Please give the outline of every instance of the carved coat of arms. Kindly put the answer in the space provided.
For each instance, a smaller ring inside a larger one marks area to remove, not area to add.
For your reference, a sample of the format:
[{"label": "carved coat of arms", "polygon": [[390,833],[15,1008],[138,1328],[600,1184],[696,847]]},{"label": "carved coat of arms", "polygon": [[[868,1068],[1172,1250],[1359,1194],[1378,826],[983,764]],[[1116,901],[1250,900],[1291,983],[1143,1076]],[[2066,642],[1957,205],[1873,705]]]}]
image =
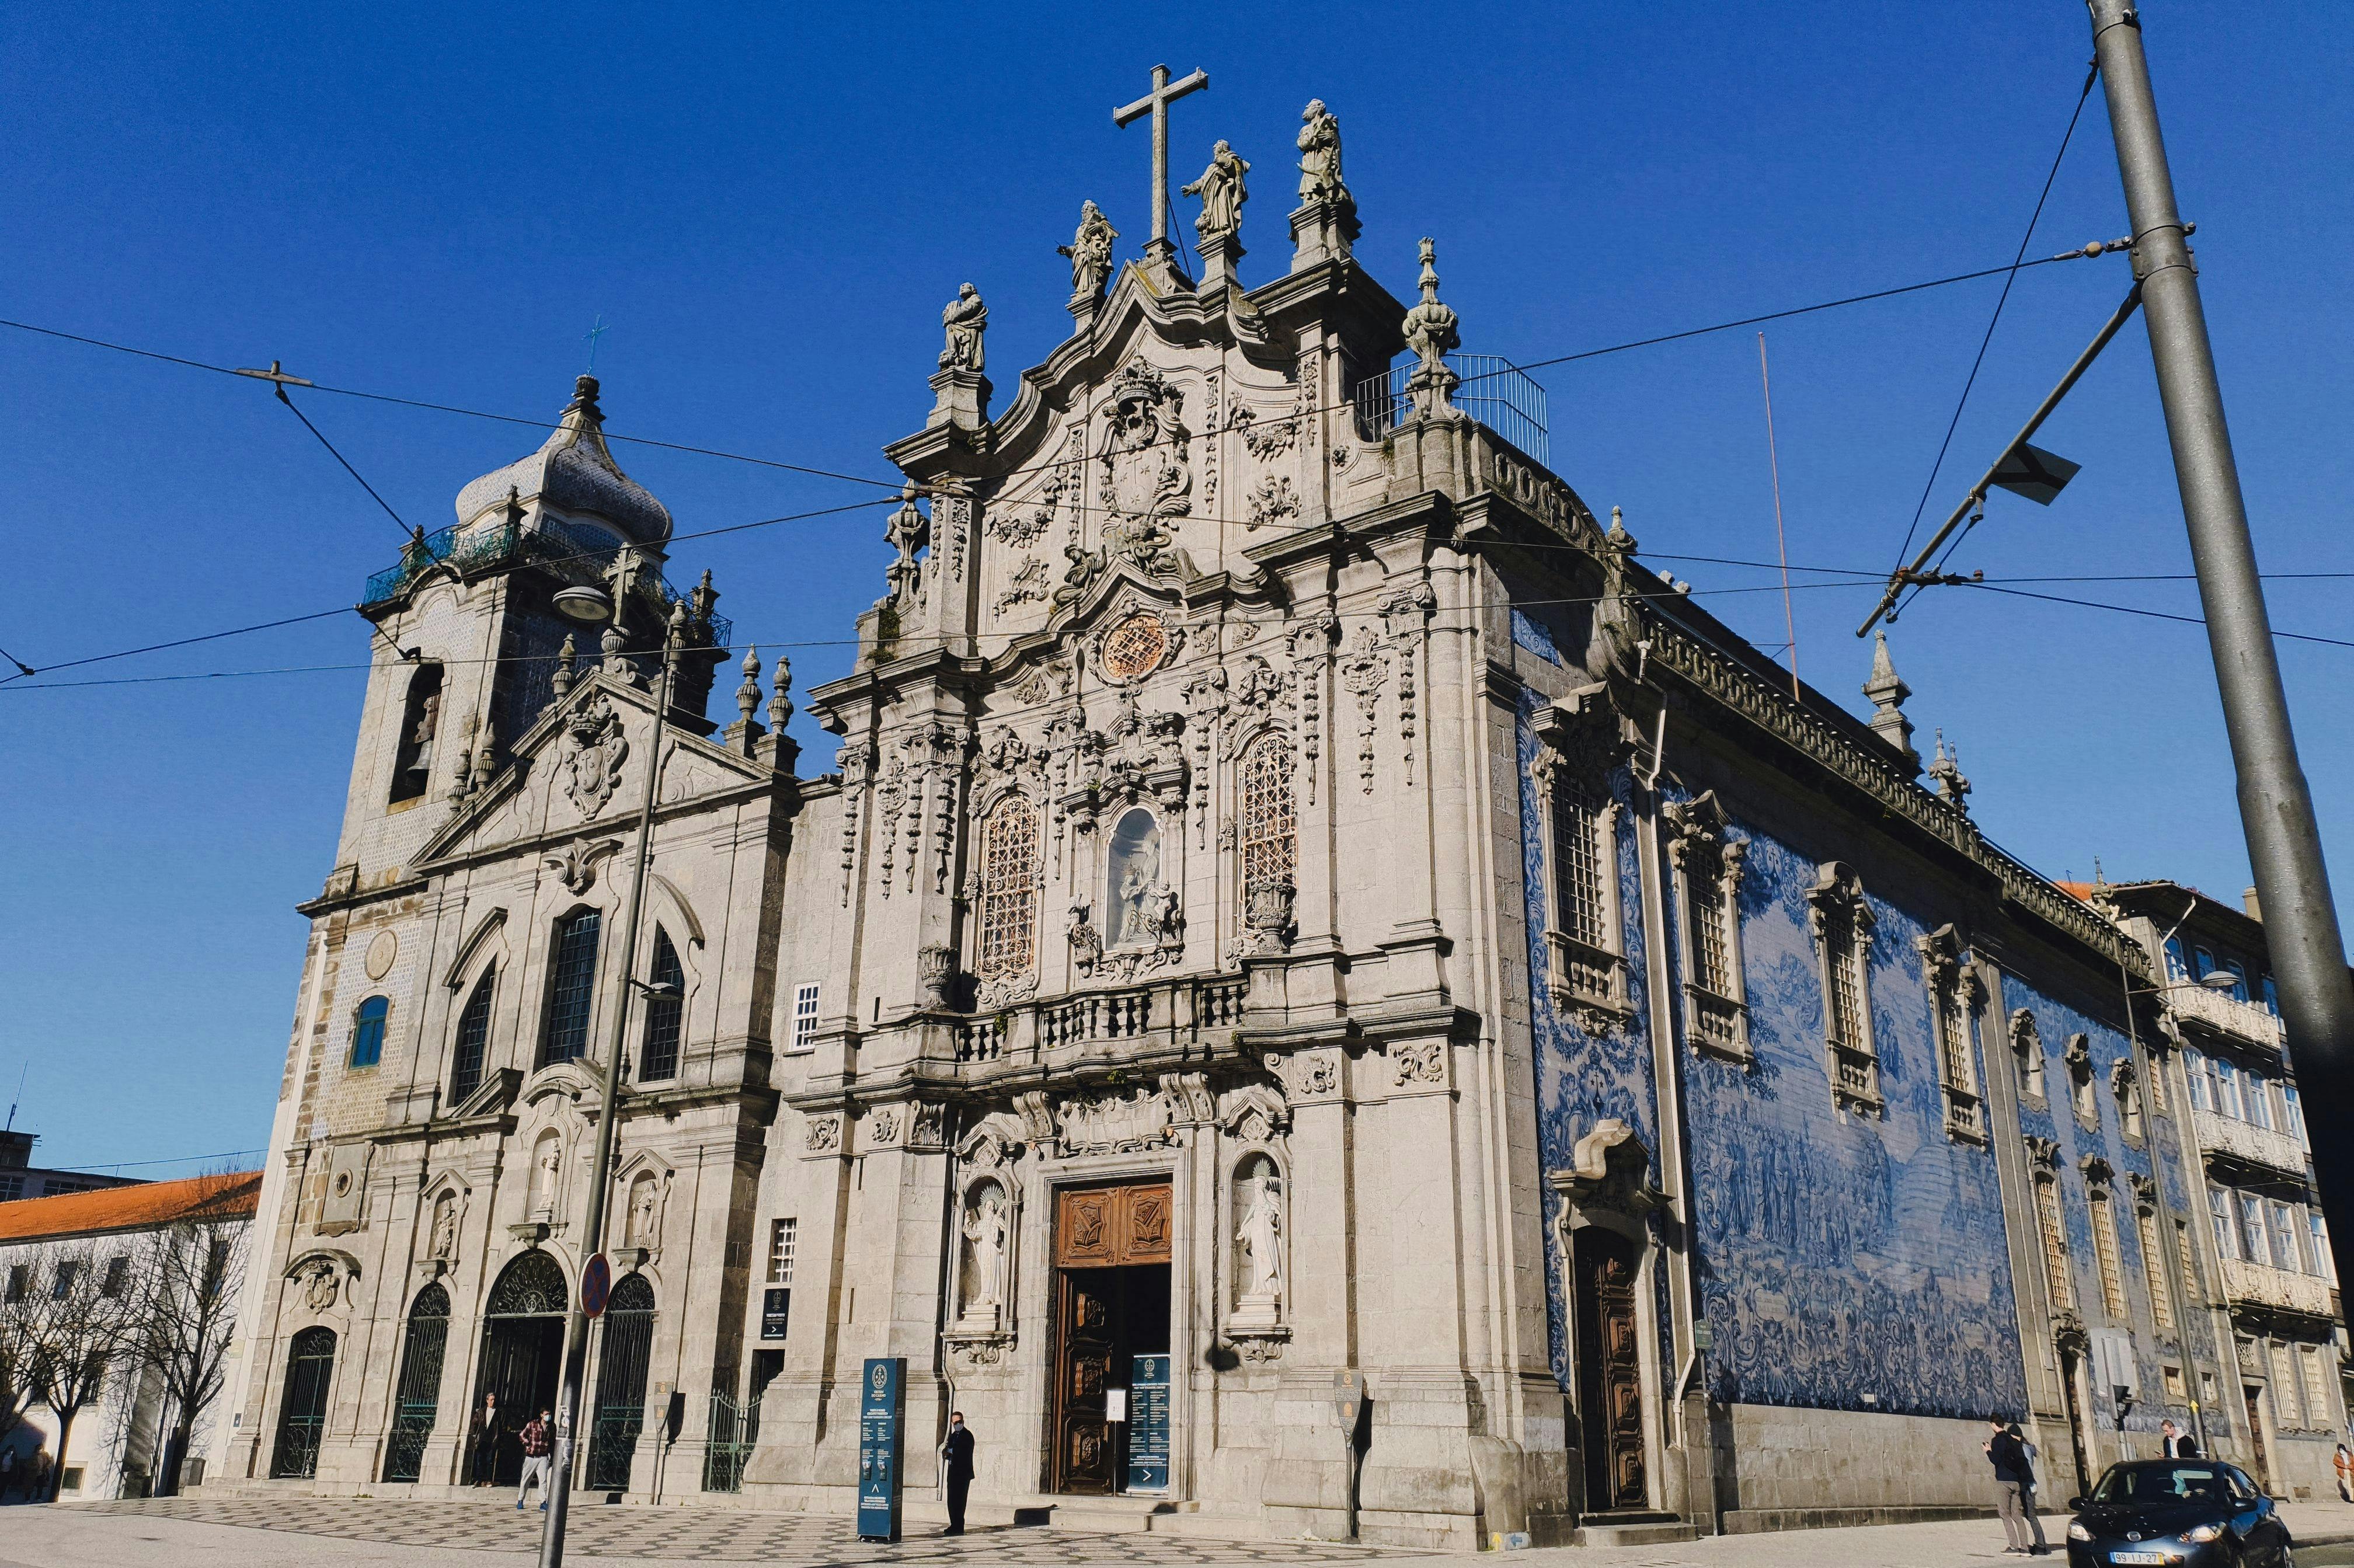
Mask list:
[{"label": "carved coat of arms", "polygon": [[567,719],[562,748],[567,795],[584,816],[594,817],[611,800],[619,781],[620,768],[630,750],[623,723],[602,693],[593,695]]},{"label": "carved coat of arms", "polygon": [[1167,520],[1191,513],[1193,479],[1190,464],[1190,433],[1182,421],[1182,393],[1158,371],[1135,359],[1116,376],[1103,417],[1108,423],[1098,449],[1097,500],[1108,514],[1102,535],[1107,553],[1152,573],[1175,569]]}]

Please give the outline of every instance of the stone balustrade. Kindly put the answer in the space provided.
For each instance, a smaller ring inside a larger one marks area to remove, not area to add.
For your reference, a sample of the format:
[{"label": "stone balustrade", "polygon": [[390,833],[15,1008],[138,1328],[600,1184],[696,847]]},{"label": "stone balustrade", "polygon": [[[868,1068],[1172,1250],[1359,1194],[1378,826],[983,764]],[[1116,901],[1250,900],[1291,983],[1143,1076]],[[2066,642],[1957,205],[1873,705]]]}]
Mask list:
[{"label": "stone balustrade", "polygon": [[2276,1053],[2284,1051],[2285,1029],[2281,1020],[2262,1007],[2196,983],[2178,982],[2166,987],[2167,1001],[2179,1018],[2199,1023],[2232,1038]]},{"label": "stone balustrade", "polygon": [[2327,1319],[2331,1311],[2330,1290],[2325,1279],[2302,1273],[2225,1257],[2222,1261],[2223,1282],[2227,1298],[2233,1306],[2257,1306]]},{"label": "stone balustrade", "polygon": [[2211,1155],[2227,1155],[2246,1162],[2302,1178],[2306,1171],[2306,1158],[2297,1140],[2288,1135],[2234,1118],[2200,1108],[2193,1110],[2194,1131],[2201,1149]]},{"label": "stone balustrade", "polygon": [[1025,1001],[996,1012],[957,1020],[950,1027],[954,1058],[961,1070],[984,1070],[1007,1063],[1030,1063],[1045,1054],[1066,1053],[1103,1044],[1182,1044],[1241,1026],[1246,981],[1239,974],[1161,980]]}]

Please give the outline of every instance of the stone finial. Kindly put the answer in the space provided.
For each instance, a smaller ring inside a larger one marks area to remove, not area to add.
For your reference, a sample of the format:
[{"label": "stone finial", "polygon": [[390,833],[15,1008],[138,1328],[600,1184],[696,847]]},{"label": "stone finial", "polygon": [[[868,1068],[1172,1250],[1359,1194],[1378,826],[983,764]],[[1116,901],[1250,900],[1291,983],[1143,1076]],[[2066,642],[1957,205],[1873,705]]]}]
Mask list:
[{"label": "stone finial", "polygon": [[1451,393],[1458,378],[1445,365],[1445,356],[1460,344],[1457,313],[1438,300],[1439,277],[1435,267],[1435,239],[1426,237],[1420,242],[1419,302],[1407,312],[1404,323],[1405,342],[1421,362],[1407,382],[1417,416],[1452,414]]},{"label": "stone finial", "polygon": [[601,411],[599,406],[599,382],[591,375],[583,374],[577,377],[575,397],[567,413],[578,408],[588,419],[601,421]]},{"label": "stone finial", "polygon": [[1959,770],[1957,748],[1949,749],[1941,728],[1936,731],[1935,754],[1926,771],[1941,796],[1958,810],[1967,811],[1967,798],[1971,791],[1971,783]]},{"label": "stone finial", "polygon": [[1638,547],[1637,538],[1626,528],[1621,506],[1614,505],[1611,511],[1611,525],[1605,536],[1605,541],[1613,548],[1625,554],[1633,554]]},{"label": "stone finial", "polygon": [[1099,302],[1112,270],[1112,242],[1119,236],[1092,199],[1084,200],[1079,222],[1071,244],[1057,248],[1057,254],[1070,259],[1072,269],[1072,308],[1076,313],[1083,304],[1089,308]]},{"label": "stone finial", "polygon": [[626,654],[626,640],[618,628],[609,622],[600,637],[601,673],[632,685],[639,684],[640,673],[635,664]]},{"label": "stone finial", "polygon": [[762,667],[755,646],[748,648],[741,665],[744,679],[736,694],[743,725],[751,726],[760,700],[759,676]]},{"label": "stone finial", "polygon": [[574,634],[567,632],[557,656],[550,681],[553,696],[550,706],[562,703],[567,697],[575,681],[575,666],[578,652]]},{"label": "stone finial", "polygon": [[471,789],[478,792],[488,786],[493,778],[495,733],[493,718],[485,712],[477,718],[472,752]]},{"label": "stone finial", "polygon": [[697,587],[687,596],[692,603],[693,617],[695,621],[707,623],[719,595],[714,585],[713,573],[706,567],[702,573]]},{"label": "stone finial", "polygon": [[1874,659],[1871,675],[1861,690],[1876,707],[1869,727],[1893,748],[1911,774],[1918,777],[1923,761],[1912,741],[1914,724],[1902,711],[1902,704],[1912,694],[1911,689],[1894,671],[1884,633],[1876,631]]},{"label": "stone finial", "polygon": [[773,694],[768,708],[769,725],[773,731],[783,733],[796,709],[789,696],[791,682],[790,660],[780,652],[777,660],[773,674]]},{"label": "stone finial", "polygon": [[472,754],[472,739],[475,728],[472,716],[454,732],[461,737],[461,744],[454,748],[454,762],[451,770],[451,795],[461,800],[470,793],[473,773]]}]

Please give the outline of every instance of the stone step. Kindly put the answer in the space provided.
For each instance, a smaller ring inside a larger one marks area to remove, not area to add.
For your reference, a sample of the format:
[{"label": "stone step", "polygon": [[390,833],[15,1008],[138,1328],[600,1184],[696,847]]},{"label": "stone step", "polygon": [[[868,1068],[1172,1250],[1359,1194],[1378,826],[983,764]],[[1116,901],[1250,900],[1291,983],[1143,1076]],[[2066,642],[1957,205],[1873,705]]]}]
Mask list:
[{"label": "stone step", "polygon": [[[1092,1533],[1139,1533],[1167,1531],[1198,1513],[1199,1504],[1145,1497],[1031,1494],[1009,1498],[970,1498],[967,1509],[967,1527],[998,1526],[1032,1527],[1044,1526]],[[902,1521],[908,1533],[935,1531],[947,1524],[946,1501],[928,1492],[903,1499]],[[1256,1532],[1249,1521],[1233,1521],[1233,1534],[1213,1531],[1213,1538],[1246,1537]]]},{"label": "stone step", "polygon": [[1572,1545],[1600,1547],[1644,1546],[1689,1542],[1701,1538],[1700,1527],[1671,1513],[1645,1510],[1623,1510],[1586,1515],[1571,1533]]}]

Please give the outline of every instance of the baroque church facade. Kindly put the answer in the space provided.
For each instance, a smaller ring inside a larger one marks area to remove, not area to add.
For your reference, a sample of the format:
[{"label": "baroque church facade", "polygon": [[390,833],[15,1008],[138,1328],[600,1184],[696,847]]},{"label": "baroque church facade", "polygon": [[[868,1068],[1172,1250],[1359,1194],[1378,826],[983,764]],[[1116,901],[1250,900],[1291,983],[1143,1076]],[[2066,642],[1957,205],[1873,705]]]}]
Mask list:
[{"label": "baroque church facade", "polygon": [[[733,651],[713,589],[663,584],[670,514],[612,459],[588,377],[542,450],[464,488],[455,522],[369,585],[377,637],[335,867],[318,898],[258,1231],[233,1442],[207,1485],[429,1492],[514,1473],[514,1426],[553,1398],[565,1304],[580,1280],[587,1183],[607,1181],[614,1294],[590,1343],[578,1484],[621,1499],[850,1511],[864,1358],[904,1356],[913,1488],[953,1405],[981,1436],[976,1506],[1133,1507],[1159,1527],[1442,1546],[1927,1516],[1982,1506],[1986,1414],[2030,1422],[2062,1498],[2071,1475],[2143,1449],[2221,1362],[2194,1256],[2170,1242],[2202,1201],[2163,1087],[2149,962],[2113,923],[1987,842],[1942,746],[1927,788],[1884,649],[1863,724],[1709,617],[1475,402],[1428,240],[1410,305],[1363,265],[1332,115],[1306,111],[1288,270],[1249,289],[1237,279],[1246,163],[1224,144],[1202,179],[1198,279],[1163,233],[1122,262],[1093,202],[1070,246],[1073,332],[994,416],[979,291],[949,304],[928,418],[885,450],[908,481],[853,673],[805,694],[838,755],[802,772],[785,667],[744,656],[732,723],[704,713]],[[655,790],[638,950],[624,953],[634,827]],[[621,1008],[616,1163],[588,1162]],[[557,596],[591,586],[616,608],[600,637],[570,630]],[[678,671],[659,747],[652,727],[665,638]],[[2204,1421],[2230,1453],[2237,1409]]]}]

